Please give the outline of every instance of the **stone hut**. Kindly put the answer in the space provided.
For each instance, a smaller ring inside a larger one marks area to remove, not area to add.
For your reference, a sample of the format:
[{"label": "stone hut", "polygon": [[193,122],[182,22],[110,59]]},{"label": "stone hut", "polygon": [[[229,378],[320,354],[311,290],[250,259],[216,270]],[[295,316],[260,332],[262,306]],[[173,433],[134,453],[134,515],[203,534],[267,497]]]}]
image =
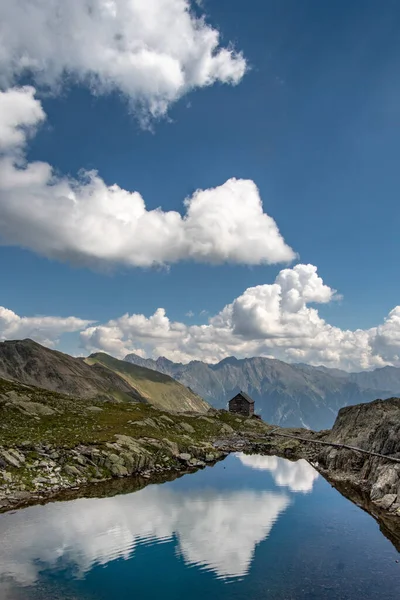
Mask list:
[{"label": "stone hut", "polygon": [[241,391],[229,401],[229,412],[236,413],[240,414],[244,416],[252,416],[254,413],[254,400],[244,392]]}]

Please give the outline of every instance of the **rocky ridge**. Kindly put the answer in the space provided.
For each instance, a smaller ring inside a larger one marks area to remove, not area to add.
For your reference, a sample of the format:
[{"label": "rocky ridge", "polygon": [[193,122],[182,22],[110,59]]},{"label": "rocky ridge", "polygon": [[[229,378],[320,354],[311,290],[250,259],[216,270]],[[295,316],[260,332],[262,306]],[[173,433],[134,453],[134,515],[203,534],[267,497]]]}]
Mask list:
[{"label": "rocky ridge", "polygon": [[19,383],[78,398],[118,402],[144,402],[169,410],[191,410],[203,412],[209,408],[208,404],[196,394],[169,376],[144,367],[127,364],[103,353],[84,359],[70,356],[64,353],[47,348],[29,339],[0,342],[0,378],[15,381]]}]

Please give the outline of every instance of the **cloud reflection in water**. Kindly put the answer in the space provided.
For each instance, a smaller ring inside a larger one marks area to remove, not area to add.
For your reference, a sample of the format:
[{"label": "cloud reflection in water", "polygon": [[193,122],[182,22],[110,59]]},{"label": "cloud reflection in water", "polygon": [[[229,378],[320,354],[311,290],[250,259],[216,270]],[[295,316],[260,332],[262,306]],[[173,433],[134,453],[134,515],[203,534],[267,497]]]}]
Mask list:
[{"label": "cloud reflection in water", "polygon": [[60,563],[75,566],[78,576],[82,576],[96,564],[105,564],[117,558],[129,559],[139,543],[153,543],[177,539],[177,552],[186,563],[213,571],[220,578],[243,577],[249,569],[256,545],[268,536],[280,513],[288,507],[290,500],[285,493],[260,490],[203,490],[175,491],[173,486],[150,486],[133,494],[100,499],[82,499],[29,508],[0,517],[0,578],[10,578],[20,585],[33,585],[37,580],[41,569],[56,568]]},{"label": "cloud reflection in water", "polygon": [[302,459],[294,462],[274,456],[248,455],[241,453],[236,454],[243,465],[259,470],[266,470],[271,472],[275,482],[278,486],[287,487],[294,492],[302,492],[306,493],[312,491],[314,482],[318,477],[318,473],[306,460]]}]

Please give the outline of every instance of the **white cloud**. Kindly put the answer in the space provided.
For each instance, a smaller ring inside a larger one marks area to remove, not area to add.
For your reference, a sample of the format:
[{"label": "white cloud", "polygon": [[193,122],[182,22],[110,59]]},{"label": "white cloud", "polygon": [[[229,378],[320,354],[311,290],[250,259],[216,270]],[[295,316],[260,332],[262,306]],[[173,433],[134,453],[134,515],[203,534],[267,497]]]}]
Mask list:
[{"label": "white cloud", "polygon": [[305,362],[310,364],[341,368],[351,371],[383,366],[388,364],[400,367],[400,306],[393,309],[383,325],[367,330],[343,330],[329,324],[321,318],[314,303],[326,303],[338,297],[335,290],[324,284],[313,265],[298,264],[292,268],[282,270],[272,284],[266,284],[246,289],[243,294],[227,305],[216,315],[209,318],[206,325],[187,325],[183,323],[170,321],[164,309],[160,308],[150,317],[138,314],[124,315],[107,323],[89,327],[80,335],[83,346],[89,350],[103,350],[122,357],[134,348],[140,348],[153,357],[164,356],[172,360],[186,362],[194,359],[215,362],[232,355],[237,357],[260,356],[274,357],[289,362]]},{"label": "white cloud", "polygon": [[68,333],[80,331],[92,322],[74,317],[57,317],[45,316],[21,317],[12,311],[0,306],[0,341],[8,339],[16,339],[33,338],[37,341],[47,346],[54,346],[59,338],[63,333]]},{"label": "white cloud", "polygon": [[0,579],[11,578],[21,585],[33,585],[37,579],[41,568],[53,568],[62,557],[81,574],[87,572],[96,564],[104,565],[118,558],[129,559],[140,542],[172,541],[176,537],[177,549],[187,563],[211,570],[220,578],[243,577],[248,572],[256,545],[267,537],[279,515],[289,506],[290,500],[285,494],[266,491],[254,491],[248,490],[216,492],[210,489],[177,493],[167,486],[150,486],[134,494],[101,499],[86,499],[73,502],[51,503],[44,507],[34,507],[6,515],[0,521],[0,531],[2,542],[0,546]]},{"label": "white cloud", "polygon": [[259,192],[253,181],[232,179],[213,189],[198,190],[184,202],[185,216],[175,211],[147,210],[143,199],[139,193],[126,191],[117,185],[107,186],[95,171],[84,173],[79,180],[56,176],[49,164],[42,162],[26,163],[22,155],[28,127],[32,128],[43,120],[44,115],[39,102],[35,99],[33,88],[27,87],[0,92],[0,108],[5,108],[0,118],[0,131],[4,152],[0,157],[0,235],[5,243],[22,246],[49,257],[89,264],[120,264],[143,267],[173,263],[183,260],[214,263],[228,262],[254,264],[289,262],[295,257],[293,250],[285,243],[274,220],[264,212]]},{"label": "white cloud", "polygon": [[236,454],[243,465],[258,470],[266,470],[271,472],[275,482],[278,486],[287,487],[294,492],[311,492],[315,481],[318,477],[318,473],[307,461],[303,459],[293,462],[274,456],[248,455],[241,453]]},{"label": "white cloud", "polygon": [[18,149],[24,146],[30,128],[35,127],[45,118],[44,112],[39,102],[34,98],[35,90],[34,88],[28,86],[21,88],[8,89],[7,93],[0,93],[0,152]]},{"label": "white cloud", "polygon": [[192,325],[177,321],[171,321],[163,308],[157,309],[153,315],[126,314],[105,323],[94,323],[74,317],[21,317],[6,308],[0,308],[0,340],[29,337],[51,346],[64,331],[79,331],[82,348],[87,352],[104,351],[120,358],[131,352],[144,357],[164,356],[178,362],[197,360],[216,362],[228,356],[244,357],[261,356],[292,362],[302,362],[354,371],[390,365],[400,367],[400,307],[395,307],[381,325],[367,330],[343,330],[327,323],[310,303],[326,303],[338,297],[335,291],[327,286],[318,275],[315,265],[298,264],[292,268],[281,270],[273,283],[248,288],[204,325]]},{"label": "white cloud", "polygon": [[191,90],[211,85],[217,82],[236,84],[241,80],[246,70],[246,62],[243,56],[231,47],[220,47],[220,32],[192,13],[189,0],[67,0],[14,0],[0,2],[0,86],[11,86],[27,73],[34,77],[36,84],[48,86],[55,90],[67,80],[77,81],[100,93],[116,90],[124,94],[142,115],[155,117],[165,114],[170,104]]}]

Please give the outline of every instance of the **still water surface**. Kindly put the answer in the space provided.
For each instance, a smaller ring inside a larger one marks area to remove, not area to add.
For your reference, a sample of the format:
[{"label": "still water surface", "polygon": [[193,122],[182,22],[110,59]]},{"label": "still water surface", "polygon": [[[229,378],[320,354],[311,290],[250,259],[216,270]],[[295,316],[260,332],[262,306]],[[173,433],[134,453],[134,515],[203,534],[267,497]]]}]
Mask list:
[{"label": "still water surface", "polygon": [[236,454],[215,466],[164,484],[149,486],[137,492],[108,498],[74,500],[33,507],[0,516],[0,600],[143,600],[152,599],[273,600],[366,600],[371,599],[400,600],[400,556],[390,542],[381,534],[375,521],[332,488],[304,461],[292,462],[277,458]]}]

